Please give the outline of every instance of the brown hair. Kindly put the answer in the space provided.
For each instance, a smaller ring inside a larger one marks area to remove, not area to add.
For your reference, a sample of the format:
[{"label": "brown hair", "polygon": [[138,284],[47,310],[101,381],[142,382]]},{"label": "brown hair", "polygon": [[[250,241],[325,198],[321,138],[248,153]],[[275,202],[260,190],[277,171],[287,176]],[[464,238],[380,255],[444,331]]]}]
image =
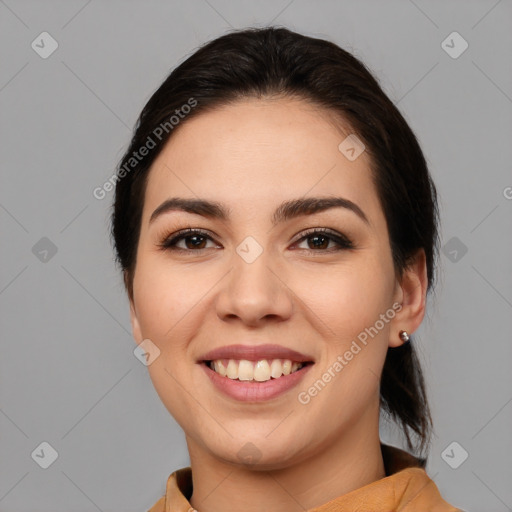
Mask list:
[{"label": "brown hair", "polygon": [[[112,233],[118,261],[123,271],[127,293],[133,298],[133,280],[147,177],[150,167],[176,128],[170,119],[180,113],[189,112],[178,120],[177,127],[203,112],[243,98],[287,95],[311,101],[341,118],[363,142],[370,157],[373,177],[388,226],[391,249],[396,272],[400,276],[417,249],[424,248],[428,275],[428,291],[432,288],[438,248],[438,214],[436,190],[417,139],[403,117],[364,64],[348,52],[328,41],[304,36],[279,26],[231,32],[205,44],[171,72],[142,110],[129,147],[119,165],[112,219]],[[381,379],[381,407],[402,427],[409,449],[414,448],[410,433],[418,438],[417,449],[422,452],[429,447],[432,424],[422,371],[412,343],[388,349]],[[151,139],[153,147],[144,158],[134,160],[133,154]],[[195,105],[185,110],[184,105]]]}]

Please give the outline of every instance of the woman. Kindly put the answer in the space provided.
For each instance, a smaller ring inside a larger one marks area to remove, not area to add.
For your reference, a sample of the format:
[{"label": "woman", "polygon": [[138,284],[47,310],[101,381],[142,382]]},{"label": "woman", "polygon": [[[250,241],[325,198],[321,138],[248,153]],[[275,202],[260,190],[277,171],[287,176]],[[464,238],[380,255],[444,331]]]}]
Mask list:
[{"label": "woman", "polygon": [[[150,512],[198,510],[204,512],[232,510],[261,511],[457,511],[444,500],[424,470],[431,426],[422,373],[410,338],[424,318],[426,295],[433,284],[438,241],[436,192],[418,142],[406,122],[362,63],[334,44],[275,27],[229,33],[203,46],[172,72],[144,107],[130,146],[119,166],[112,232],[129,299],[134,338],[146,355],[149,373],[161,400],[185,432],[191,465],[168,476],[166,493]],[[412,454],[379,442],[379,415],[386,411],[402,429]]]}]

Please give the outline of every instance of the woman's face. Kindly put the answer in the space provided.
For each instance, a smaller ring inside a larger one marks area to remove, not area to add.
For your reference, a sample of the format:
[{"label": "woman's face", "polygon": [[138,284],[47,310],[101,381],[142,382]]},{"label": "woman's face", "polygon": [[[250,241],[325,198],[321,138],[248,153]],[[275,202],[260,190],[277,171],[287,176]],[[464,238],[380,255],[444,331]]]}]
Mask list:
[{"label": "woman's face", "polygon": [[[388,346],[398,339],[399,305],[404,297],[394,271],[386,222],[370,172],[370,161],[366,151],[354,158],[360,148],[343,141],[350,132],[342,133],[324,112],[303,101],[288,99],[244,100],[183,122],[151,167],[146,191],[133,287],[132,322],[136,342],[148,339],[161,351],[147,369],[162,401],[185,432],[190,447],[219,460],[240,464],[251,459],[267,468],[285,467],[329,447],[344,437],[374,435],[378,432],[379,380]],[[311,362],[297,372],[267,381],[269,370],[286,373],[286,354],[278,352],[226,353],[220,355],[231,373],[239,369],[244,378],[251,378],[254,363],[237,363],[242,359],[269,361],[256,364],[257,380],[235,380],[213,372],[203,361],[208,351],[236,345],[259,349],[263,345],[275,345],[274,350],[294,350]],[[175,207],[154,212],[171,198],[212,202],[219,208],[197,209],[195,214]],[[300,203],[314,198],[344,198],[341,205],[325,209],[300,209]],[[173,241],[173,234],[189,228],[202,231],[181,238]],[[282,207],[297,200],[298,208]],[[223,210],[225,219],[213,214]],[[317,228],[329,231],[314,234]]]}]

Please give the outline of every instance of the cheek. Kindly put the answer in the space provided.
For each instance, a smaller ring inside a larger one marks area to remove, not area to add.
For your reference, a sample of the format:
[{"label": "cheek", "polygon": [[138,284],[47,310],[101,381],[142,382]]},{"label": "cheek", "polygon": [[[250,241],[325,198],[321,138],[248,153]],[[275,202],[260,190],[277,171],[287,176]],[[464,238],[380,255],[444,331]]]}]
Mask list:
[{"label": "cheek", "polygon": [[391,307],[391,300],[393,295],[394,276],[393,271],[388,262],[361,258],[345,265],[333,266],[329,269],[312,267],[306,272],[297,272],[290,286],[309,308],[325,325],[326,335],[330,337],[334,337],[341,342],[345,342],[353,337],[366,328],[374,324],[377,319]]},{"label": "cheek", "polygon": [[167,409],[179,422],[183,429],[188,426],[181,421],[186,421],[187,413],[187,401],[184,397],[183,389],[186,385],[187,346],[186,323],[189,314],[198,300],[196,296],[200,290],[190,282],[190,276],[187,278],[159,262],[152,261],[144,255],[138,260],[134,283],[134,294],[138,319],[143,337],[151,340],[160,350],[159,356],[147,368],[150,377],[156,392]]},{"label": "cheek", "polygon": [[163,341],[167,333],[172,336],[172,331],[181,319],[187,315],[200,301],[205,289],[205,283],[201,284],[200,280],[191,272],[179,272],[160,262],[151,262],[142,258],[138,265],[134,281],[134,293],[139,321],[144,336],[149,338],[153,337],[157,340]]}]

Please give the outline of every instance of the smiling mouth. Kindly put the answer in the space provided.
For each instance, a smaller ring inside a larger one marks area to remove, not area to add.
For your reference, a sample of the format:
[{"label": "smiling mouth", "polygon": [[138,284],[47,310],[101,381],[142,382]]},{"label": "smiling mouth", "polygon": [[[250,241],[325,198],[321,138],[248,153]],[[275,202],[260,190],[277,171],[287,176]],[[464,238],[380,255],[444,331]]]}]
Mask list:
[{"label": "smiling mouth", "polygon": [[202,361],[206,366],[218,374],[228,379],[237,381],[262,382],[278,379],[297,372],[309,365],[313,365],[313,361],[303,362],[297,362],[287,359],[264,359],[256,361],[229,359],[219,359],[215,360]]}]

